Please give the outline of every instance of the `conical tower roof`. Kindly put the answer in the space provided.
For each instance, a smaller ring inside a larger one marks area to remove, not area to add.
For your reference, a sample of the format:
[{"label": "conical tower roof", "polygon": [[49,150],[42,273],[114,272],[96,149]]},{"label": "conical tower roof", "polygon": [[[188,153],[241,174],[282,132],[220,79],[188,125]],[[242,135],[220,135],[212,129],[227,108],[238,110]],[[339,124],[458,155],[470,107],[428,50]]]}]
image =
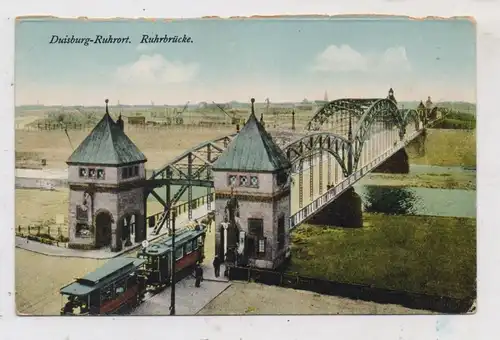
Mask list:
[{"label": "conical tower roof", "polygon": [[115,166],[133,163],[138,163],[147,161],[146,157],[122,130],[118,124],[114,122],[109,114],[108,107],[108,100],[106,100],[106,113],[100,121],[78,147],[74,151],[67,161],[67,165],[76,164],[102,165]]},{"label": "conical tower roof", "polygon": [[269,134],[255,116],[254,107],[254,100],[252,97],[252,112],[247,122],[238,134],[219,157],[213,165],[213,170],[245,171],[260,172],[272,172],[291,167],[290,163],[283,151],[278,147]]}]

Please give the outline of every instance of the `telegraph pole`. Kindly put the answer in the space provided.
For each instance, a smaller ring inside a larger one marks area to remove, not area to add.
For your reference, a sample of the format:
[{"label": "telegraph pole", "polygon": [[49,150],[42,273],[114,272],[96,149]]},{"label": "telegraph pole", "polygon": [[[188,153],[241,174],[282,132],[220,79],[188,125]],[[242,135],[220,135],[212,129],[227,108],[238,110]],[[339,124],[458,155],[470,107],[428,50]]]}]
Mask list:
[{"label": "telegraph pole", "polygon": [[175,286],[176,282],[175,273],[175,266],[176,262],[175,255],[175,229],[176,217],[176,213],[175,208],[172,212],[172,217],[171,221],[172,229],[172,243],[171,264],[171,296],[170,315],[175,315]]}]

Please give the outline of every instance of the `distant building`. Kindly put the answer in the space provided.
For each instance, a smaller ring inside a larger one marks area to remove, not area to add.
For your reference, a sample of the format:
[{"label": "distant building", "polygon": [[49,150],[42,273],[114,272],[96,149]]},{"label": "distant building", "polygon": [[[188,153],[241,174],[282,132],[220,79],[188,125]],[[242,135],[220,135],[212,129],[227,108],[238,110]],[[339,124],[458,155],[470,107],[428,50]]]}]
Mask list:
[{"label": "distant building", "polygon": [[133,125],[144,125],[146,122],[146,117],[142,116],[130,116],[125,118],[127,118],[127,123]]},{"label": "distant building", "polygon": [[425,104],[425,105],[427,109],[431,109],[433,107],[433,103],[430,96],[428,96],[428,98]]},{"label": "distant building", "polygon": [[397,101],[394,95],[394,90],[391,88],[390,87],[387,98],[388,99],[392,101],[397,104]]},{"label": "distant building", "polygon": [[303,103],[298,103],[294,105],[294,108],[300,110],[312,110],[314,106],[314,104],[309,102],[306,103],[302,102]]}]

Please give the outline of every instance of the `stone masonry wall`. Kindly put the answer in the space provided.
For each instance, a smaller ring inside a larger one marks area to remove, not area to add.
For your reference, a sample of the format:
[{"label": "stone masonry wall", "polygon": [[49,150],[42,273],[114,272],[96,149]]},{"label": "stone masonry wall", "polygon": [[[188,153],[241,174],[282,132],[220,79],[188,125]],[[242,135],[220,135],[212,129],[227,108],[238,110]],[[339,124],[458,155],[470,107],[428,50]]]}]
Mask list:
[{"label": "stone masonry wall", "polygon": [[140,242],[145,239],[144,220],[145,209],[144,208],[144,191],[141,187],[127,191],[123,191],[118,193],[118,208],[119,216],[118,220],[121,223],[124,217],[131,214],[135,215],[135,240],[131,240],[136,242]]},{"label": "stone masonry wall", "polygon": [[[112,223],[111,227],[112,237],[112,245],[116,247],[116,239],[118,214],[118,199],[116,193],[106,192],[96,192],[94,195],[92,211],[93,209],[93,221],[88,222],[95,225],[95,218],[100,211],[108,211],[112,216]],[[78,238],[75,236],[76,228],[76,207],[83,203],[84,191],[70,189],[69,202],[69,235],[70,243],[85,245],[96,245],[96,240],[97,230],[94,230],[93,237],[91,238]]]}]

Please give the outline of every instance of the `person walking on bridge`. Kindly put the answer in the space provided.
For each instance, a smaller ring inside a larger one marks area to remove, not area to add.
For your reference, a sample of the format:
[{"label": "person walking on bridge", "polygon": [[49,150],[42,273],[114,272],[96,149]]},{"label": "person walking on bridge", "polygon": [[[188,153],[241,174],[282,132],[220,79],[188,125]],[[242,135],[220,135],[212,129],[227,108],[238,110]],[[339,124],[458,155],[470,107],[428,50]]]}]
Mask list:
[{"label": "person walking on bridge", "polygon": [[219,277],[220,275],[220,270],[221,262],[218,256],[219,255],[215,255],[213,262],[214,269],[215,275],[215,277]]}]

